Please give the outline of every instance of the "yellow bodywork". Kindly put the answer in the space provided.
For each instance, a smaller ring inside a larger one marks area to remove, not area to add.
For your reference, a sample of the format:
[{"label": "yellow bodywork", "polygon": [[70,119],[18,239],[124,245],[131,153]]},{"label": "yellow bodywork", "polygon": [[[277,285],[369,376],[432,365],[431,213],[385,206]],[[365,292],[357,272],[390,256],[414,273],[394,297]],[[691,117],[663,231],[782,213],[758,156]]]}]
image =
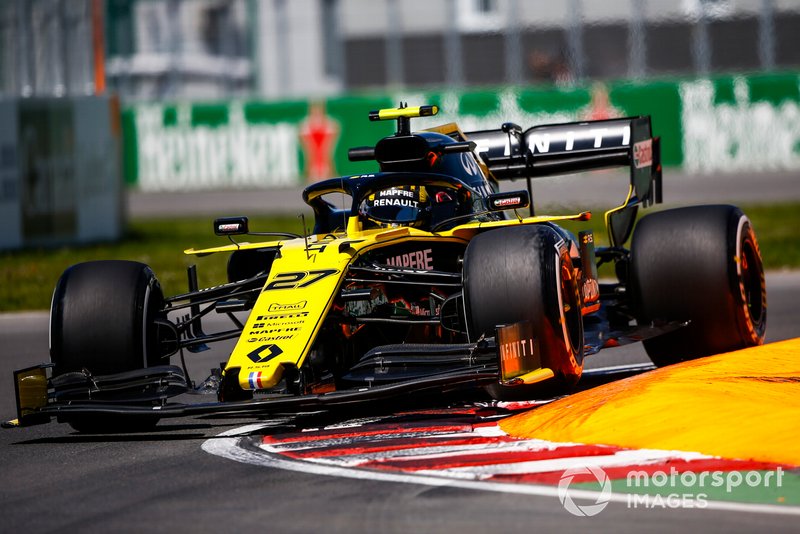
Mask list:
[{"label": "yellow bodywork", "polygon": [[392,108],[382,109],[370,115],[375,118],[372,120],[394,120],[400,118],[412,118],[424,116],[432,116],[438,114],[439,108],[436,106],[427,105],[429,106],[419,106],[400,108]]},{"label": "yellow bodywork", "polygon": [[18,397],[18,402],[19,416],[22,417],[30,415],[47,405],[47,376],[44,368],[38,367],[15,372],[16,389]]},{"label": "yellow bodywork", "polygon": [[362,230],[358,216],[349,218],[346,232],[335,235],[317,236],[266,243],[235,244],[201,250],[189,249],[184,252],[194,256],[279,245],[280,250],[272,265],[269,277],[246,322],[242,333],[226,365],[225,372],[238,368],[239,386],[247,390],[272,388],[280,382],[286,367],[300,368],[310,351],[324,320],[340,290],[349,265],[360,255],[367,251],[408,241],[446,241],[466,243],[482,230],[504,226],[526,225],[568,220],[587,220],[592,214],[586,213],[562,216],[539,216],[499,221],[467,223],[445,231],[435,233],[410,227]]},{"label": "yellow bodywork", "polygon": [[[264,289],[258,298],[225,369],[240,368],[239,377],[241,387],[245,389],[257,389],[274,387],[281,380],[284,365],[300,367],[336,294],[347,267],[352,257],[350,252],[339,252],[340,239],[320,243],[315,240],[309,243],[309,250],[305,246],[305,240],[298,239],[283,243],[279,255],[274,261],[270,275]],[[250,373],[260,373],[254,377]]]}]

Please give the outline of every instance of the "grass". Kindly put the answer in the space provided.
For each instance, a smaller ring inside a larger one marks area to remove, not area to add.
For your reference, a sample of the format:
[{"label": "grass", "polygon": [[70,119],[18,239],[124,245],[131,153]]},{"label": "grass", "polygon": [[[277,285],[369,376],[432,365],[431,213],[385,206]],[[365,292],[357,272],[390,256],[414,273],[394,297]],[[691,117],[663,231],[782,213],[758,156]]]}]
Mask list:
[{"label": "grass", "polygon": [[[0,253],[0,290],[0,311],[37,310],[49,309],[52,291],[61,273],[69,266],[80,262],[104,259],[122,259],[138,261],[150,265],[156,274],[166,296],[184,292],[187,288],[186,268],[193,263],[197,263],[199,284],[203,287],[225,282],[227,255],[212,255],[200,258],[183,254],[183,250],[191,247],[200,248],[224,245],[230,243],[226,238],[214,236],[210,218],[165,219],[134,220],[130,222],[126,236],[118,243],[103,243],[54,249],[33,249]],[[301,233],[303,225],[294,217],[251,217],[250,228],[254,231],[283,231]]]},{"label": "grass", "polygon": [[[33,249],[0,253],[0,312],[48,309],[53,288],[64,269],[78,262],[102,259],[125,259],[139,261],[150,265],[157,275],[167,296],[186,291],[186,267],[197,262],[200,286],[214,285],[224,281],[227,255],[215,255],[199,258],[183,255],[182,250],[191,247],[199,248],[226,244],[227,240],[213,235],[211,221],[206,218],[184,218],[168,220],[152,219],[131,221],[127,234],[120,242],[51,249]],[[796,230],[800,225],[800,202],[744,207],[757,233],[766,270],[800,269],[800,239]],[[254,231],[284,231],[301,233],[301,223],[296,217],[253,217],[250,226]],[[574,232],[588,228],[594,230],[599,246],[607,243],[602,213],[596,213],[589,223],[572,223],[564,225]]]}]

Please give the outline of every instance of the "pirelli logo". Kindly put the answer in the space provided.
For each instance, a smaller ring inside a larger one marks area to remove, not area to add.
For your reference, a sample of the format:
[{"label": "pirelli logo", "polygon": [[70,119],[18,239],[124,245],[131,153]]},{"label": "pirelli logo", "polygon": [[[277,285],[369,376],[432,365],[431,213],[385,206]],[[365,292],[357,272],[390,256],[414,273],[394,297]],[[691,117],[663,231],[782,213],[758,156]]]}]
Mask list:
[{"label": "pirelli logo", "polygon": [[309,312],[300,312],[296,313],[291,313],[271,315],[261,315],[257,317],[256,321],[271,321],[289,319],[295,319],[304,318],[308,316]]}]

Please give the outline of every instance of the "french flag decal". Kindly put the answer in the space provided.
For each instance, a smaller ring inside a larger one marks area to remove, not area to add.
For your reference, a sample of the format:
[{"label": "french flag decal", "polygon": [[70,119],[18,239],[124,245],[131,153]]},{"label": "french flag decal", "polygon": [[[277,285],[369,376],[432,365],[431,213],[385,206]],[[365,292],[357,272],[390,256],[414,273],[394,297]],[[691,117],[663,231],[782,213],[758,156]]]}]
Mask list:
[{"label": "french flag decal", "polygon": [[258,389],[262,388],[261,378],[262,372],[250,372],[248,378],[251,389]]}]

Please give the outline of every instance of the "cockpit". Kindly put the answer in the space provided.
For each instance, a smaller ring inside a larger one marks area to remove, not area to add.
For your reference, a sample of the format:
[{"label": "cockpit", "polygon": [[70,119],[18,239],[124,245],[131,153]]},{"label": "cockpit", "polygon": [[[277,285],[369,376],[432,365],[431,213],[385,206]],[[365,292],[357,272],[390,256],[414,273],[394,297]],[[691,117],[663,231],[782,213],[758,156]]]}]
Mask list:
[{"label": "cockpit", "polygon": [[[348,154],[350,161],[376,161],[380,170],[376,173],[331,179],[307,187],[303,194],[306,202],[314,209],[316,218],[315,233],[332,233],[346,228],[348,217],[358,217],[363,229],[408,226],[430,231],[441,230],[474,220],[487,221],[503,219],[505,215],[495,209],[488,200],[497,190],[496,183],[475,152],[475,143],[467,140],[454,123],[426,131],[411,133],[409,121],[411,117],[436,115],[436,106],[421,106],[417,108],[400,108],[370,113],[370,120],[398,120],[398,131],[393,135],[380,139],[374,147],[359,147],[350,149]],[[350,197],[348,208],[342,203],[331,202],[323,198],[331,193],[340,193]]]}]

